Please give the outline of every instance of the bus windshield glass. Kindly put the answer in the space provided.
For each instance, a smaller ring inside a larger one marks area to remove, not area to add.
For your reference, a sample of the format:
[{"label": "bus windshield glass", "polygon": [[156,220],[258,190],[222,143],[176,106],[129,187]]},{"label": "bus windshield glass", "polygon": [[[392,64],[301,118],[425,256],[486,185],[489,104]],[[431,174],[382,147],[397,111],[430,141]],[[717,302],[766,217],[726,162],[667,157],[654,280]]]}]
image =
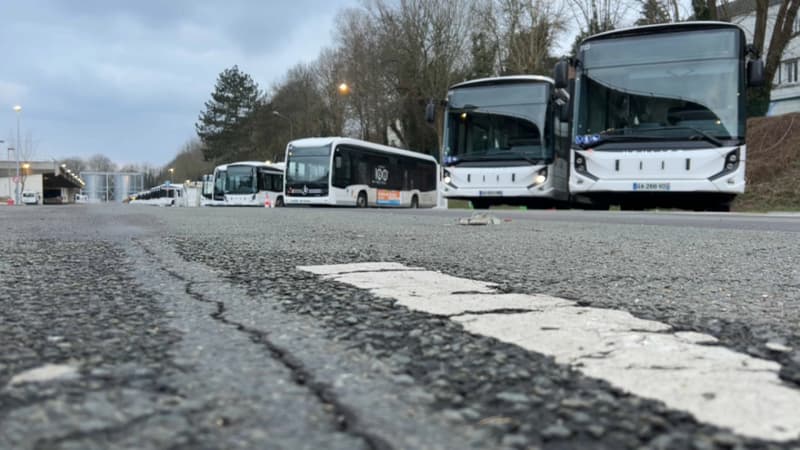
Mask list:
[{"label": "bus windshield glass", "polygon": [[549,92],[549,85],[545,83],[513,83],[513,84],[457,88],[450,93],[447,115],[445,155],[450,161],[509,160],[517,159],[532,160],[544,160],[552,158],[552,146],[546,133]]},{"label": "bus windshield glass", "polygon": [[575,136],[586,135],[614,136],[614,141],[624,140],[626,135],[636,140],[693,139],[706,139],[714,143],[721,139],[742,139],[745,130],[744,97],[738,29],[724,29],[685,32],[592,41],[581,45],[581,71],[577,92],[578,117],[575,126]]},{"label": "bus windshield glass", "polygon": [[328,185],[330,165],[330,146],[323,146],[319,147],[294,147],[290,149],[287,164],[286,180],[287,186],[305,185],[309,187],[324,187]]},{"label": "bus windshield glass", "polygon": [[249,194],[256,193],[257,191],[255,172],[255,168],[250,166],[231,166],[229,165],[227,169],[226,182],[226,193],[231,194]]}]

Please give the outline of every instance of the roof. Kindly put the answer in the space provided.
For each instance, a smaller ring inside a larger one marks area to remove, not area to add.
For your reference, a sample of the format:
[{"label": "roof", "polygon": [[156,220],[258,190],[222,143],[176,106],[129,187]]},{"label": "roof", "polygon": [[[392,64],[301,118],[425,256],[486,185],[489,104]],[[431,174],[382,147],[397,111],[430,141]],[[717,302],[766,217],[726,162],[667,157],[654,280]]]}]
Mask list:
[{"label": "roof", "polygon": [[287,150],[290,146],[299,147],[318,147],[330,145],[336,145],[341,144],[359,146],[394,154],[437,162],[432,156],[422,153],[398,148],[356,139],[343,137],[315,137],[313,138],[305,138],[292,141],[287,144]]},{"label": "roof", "polygon": [[588,42],[610,38],[616,38],[632,36],[653,34],[661,32],[671,32],[690,31],[706,29],[734,28],[743,32],[742,28],[738,25],[726,22],[714,21],[695,21],[691,22],[686,22],[662,24],[650,25],[634,27],[608,31],[593,35],[583,40],[581,44]]},{"label": "roof", "polygon": [[483,78],[465,81],[451,86],[450,89],[469,87],[504,84],[528,82],[540,82],[553,84],[554,80],[550,77],[535,75],[516,75],[512,76],[508,76]]},{"label": "roof", "polygon": [[263,161],[238,161],[224,164],[216,166],[215,170],[226,170],[230,166],[245,166],[262,167],[278,171],[282,171],[286,168],[284,164],[279,162],[273,163],[267,163]]}]

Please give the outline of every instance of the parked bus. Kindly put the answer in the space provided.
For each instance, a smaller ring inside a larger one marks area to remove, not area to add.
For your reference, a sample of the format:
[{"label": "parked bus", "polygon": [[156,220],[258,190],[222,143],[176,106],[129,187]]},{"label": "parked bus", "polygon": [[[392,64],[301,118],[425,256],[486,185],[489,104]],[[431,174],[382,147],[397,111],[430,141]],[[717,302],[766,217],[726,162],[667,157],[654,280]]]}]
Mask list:
[{"label": "parked bus", "polygon": [[639,209],[656,206],[679,207],[692,209],[729,210],[731,201],[745,189],[746,87],[763,84],[763,63],[747,43],[744,31],[736,25],[717,22],[688,22],[677,24],[647,26],[607,32],[592,36],[581,42],[576,60],[559,62],[556,68],[556,87],[566,88],[574,74],[573,135],[569,188],[574,197],[606,207],[617,203],[624,209]]},{"label": "parked bus", "polygon": [[[561,122],[556,105],[560,97],[555,93],[553,79],[539,76],[508,76],[473,80],[457,84],[450,88],[445,105],[443,143],[443,194],[446,198],[469,200],[475,209],[484,209],[493,205],[506,204],[536,206],[550,206],[568,201],[569,131],[567,120]],[[433,122],[435,112],[430,105],[426,115],[429,122]]]},{"label": "parked bus", "polygon": [[184,206],[183,201],[185,194],[183,186],[167,183],[154,187],[146,191],[140,192],[131,197],[129,204],[142,204],[156,206]]},{"label": "parked bus", "polygon": [[215,168],[213,175],[204,177],[202,206],[238,206],[279,207],[284,206],[283,181],[284,163],[269,163],[253,161],[247,161],[220,165]]},{"label": "parked bus", "polygon": [[331,137],[327,138],[311,138],[292,141],[288,144],[286,154],[286,204],[291,205],[338,205],[362,207],[372,206],[389,207],[434,207],[437,202],[437,190],[438,168],[435,159],[428,155],[348,138]]}]

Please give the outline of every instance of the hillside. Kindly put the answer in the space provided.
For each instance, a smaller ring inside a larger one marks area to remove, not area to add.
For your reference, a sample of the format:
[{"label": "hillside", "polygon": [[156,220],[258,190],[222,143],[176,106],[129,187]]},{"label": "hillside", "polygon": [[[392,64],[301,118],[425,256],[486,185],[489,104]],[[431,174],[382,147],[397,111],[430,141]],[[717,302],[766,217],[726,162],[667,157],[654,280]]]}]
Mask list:
[{"label": "hillside", "polygon": [[737,211],[800,211],[800,112],[776,117],[756,118],[748,120],[747,141],[747,182],[746,193],[738,198],[732,208]]}]

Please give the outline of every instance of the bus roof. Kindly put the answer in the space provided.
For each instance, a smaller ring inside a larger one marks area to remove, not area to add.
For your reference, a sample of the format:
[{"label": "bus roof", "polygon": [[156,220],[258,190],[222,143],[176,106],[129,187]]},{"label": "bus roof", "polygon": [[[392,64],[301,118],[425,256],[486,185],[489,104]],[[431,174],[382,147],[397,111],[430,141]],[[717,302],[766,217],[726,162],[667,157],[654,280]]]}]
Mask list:
[{"label": "bus roof", "polygon": [[287,144],[287,146],[304,147],[317,147],[331,145],[345,144],[354,145],[389,153],[427,160],[435,163],[436,161],[433,157],[427,154],[417,152],[393,147],[356,139],[343,137],[318,137],[314,138],[305,138],[292,141]]},{"label": "bus roof", "polygon": [[553,84],[554,80],[550,77],[535,75],[516,75],[512,76],[507,76],[484,78],[470,80],[458,83],[450,87],[451,90],[460,88],[481,86],[518,83],[531,82],[546,83]]},{"label": "bus roof", "polygon": [[279,171],[284,171],[285,167],[285,164],[281,162],[268,163],[261,161],[241,161],[237,162],[233,162],[220,165],[216,166],[214,170],[226,170],[230,166],[243,166],[262,167]]},{"label": "bus roof", "polygon": [[584,39],[581,44],[597,40],[618,38],[642,35],[656,34],[663,32],[672,33],[670,32],[692,31],[708,29],[734,28],[743,31],[739,25],[726,22],[712,21],[695,21],[691,22],[686,22],[662,24],[648,25],[607,31],[590,36]]}]

